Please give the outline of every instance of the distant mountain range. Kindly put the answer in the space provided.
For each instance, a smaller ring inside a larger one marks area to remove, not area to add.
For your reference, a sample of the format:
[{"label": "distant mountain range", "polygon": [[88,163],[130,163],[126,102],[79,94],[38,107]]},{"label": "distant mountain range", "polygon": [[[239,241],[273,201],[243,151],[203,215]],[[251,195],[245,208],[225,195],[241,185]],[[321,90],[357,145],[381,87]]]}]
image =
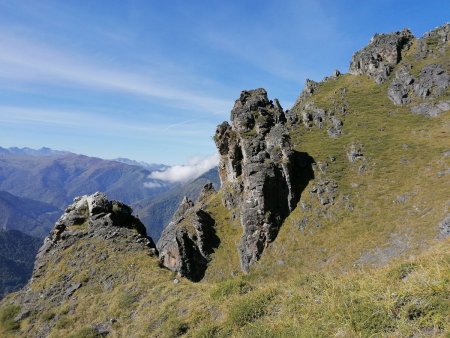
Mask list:
[{"label": "distant mountain range", "polygon": [[116,161],[97,158],[65,152],[56,151],[46,148],[38,150],[11,148],[7,149],[2,148],[0,152],[0,190],[8,192],[17,196],[31,199],[47,203],[59,208],[63,208],[77,196],[101,191],[106,193],[110,198],[122,200],[130,204],[156,195],[168,189],[171,184],[157,179],[148,178],[152,171],[139,166],[126,164]]},{"label": "distant mountain range", "polygon": [[41,156],[58,156],[70,154],[72,153],[65,151],[54,150],[50,148],[46,147],[43,147],[39,149],[34,149],[26,147],[23,148],[15,147],[6,148],[0,147],[0,154],[17,155]]},{"label": "distant mountain range", "polygon": [[[163,229],[169,222],[174,212],[184,196],[196,199],[204,184],[211,181],[217,189],[220,184],[216,167],[188,184],[171,183],[149,177],[152,172],[165,170],[170,167],[162,164],[153,164],[122,158],[107,160],[75,154],[70,152],[53,150],[49,148],[34,149],[26,148],[0,148],[0,241],[0,256],[3,260],[0,264],[0,296],[21,287],[29,278],[37,249],[43,239],[53,227],[55,222],[62,214],[64,209],[77,196],[91,194],[97,191],[105,192],[109,198],[124,201],[132,206],[135,212],[146,226],[148,234],[155,240],[159,238]],[[5,244],[13,237],[12,243],[16,243],[13,250]]]}]

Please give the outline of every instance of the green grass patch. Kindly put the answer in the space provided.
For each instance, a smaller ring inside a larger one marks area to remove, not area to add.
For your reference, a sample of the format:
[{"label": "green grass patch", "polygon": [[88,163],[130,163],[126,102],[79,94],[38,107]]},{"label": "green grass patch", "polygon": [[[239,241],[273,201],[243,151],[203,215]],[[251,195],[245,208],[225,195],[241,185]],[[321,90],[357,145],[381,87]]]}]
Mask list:
[{"label": "green grass patch", "polygon": [[232,304],[228,316],[228,320],[231,325],[240,327],[244,325],[255,321],[263,316],[268,313],[269,307],[271,301],[275,295],[274,291],[268,290],[259,290],[252,293],[246,295],[240,298]]},{"label": "green grass patch", "polygon": [[19,323],[17,323],[14,319],[20,311],[20,306],[14,305],[7,305],[0,309],[0,333],[5,334],[9,334],[19,329]]}]

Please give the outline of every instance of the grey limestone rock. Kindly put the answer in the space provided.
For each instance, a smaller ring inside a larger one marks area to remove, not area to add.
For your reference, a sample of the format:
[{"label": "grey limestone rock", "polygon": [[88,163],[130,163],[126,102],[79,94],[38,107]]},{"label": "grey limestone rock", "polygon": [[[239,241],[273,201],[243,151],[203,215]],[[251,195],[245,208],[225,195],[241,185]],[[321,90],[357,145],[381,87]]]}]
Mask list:
[{"label": "grey limestone rock", "polygon": [[426,33],[418,40],[416,58],[421,59],[428,57],[426,56],[432,55],[438,53],[444,53],[446,48],[448,48],[448,43],[450,40],[450,24],[447,23],[431,31]]},{"label": "grey limestone rock", "polygon": [[[109,248],[114,251],[135,253],[136,252],[144,252],[150,255],[155,255],[156,250],[152,239],[146,235],[146,228],[137,218],[133,216],[131,208],[120,202],[108,200],[102,192],[87,196],[77,197],[71,205],[67,207],[40,249],[35,262],[32,278],[27,286],[18,296],[21,303],[26,304],[25,308],[37,313],[42,310],[42,303],[38,300],[45,299],[47,306],[59,306],[62,301],[76,296],[79,291],[92,279],[102,278],[95,268],[91,268],[88,275],[81,283],[73,272],[66,273],[62,270],[60,278],[56,279],[44,289],[34,292],[32,286],[48,273],[53,273],[54,268],[67,254],[65,250],[78,244],[71,254],[67,263],[73,271],[84,269],[88,266],[107,260],[108,255],[96,247],[96,241],[106,241]],[[106,288],[111,288],[116,278],[111,276],[100,283]],[[89,240],[94,238],[94,242]]]},{"label": "grey limestone rock", "polygon": [[[294,207],[299,198],[299,192],[295,187],[293,178],[294,154],[287,129],[285,115],[277,100],[269,101],[265,89],[242,91],[231,112],[231,125],[225,122],[218,126],[214,138],[221,157],[219,168],[219,172],[225,197],[224,204],[227,208],[238,208],[241,222],[244,232],[239,247],[241,266],[244,271],[248,271],[249,267],[259,259],[267,245],[275,239],[282,222]],[[311,82],[309,91],[313,91],[314,86]]]},{"label": "grey limestone rock", "polygon": [[376,83],[381,84],[387,79],[395,65],[399,63],[402,57],[402,51],[409,47],[414,38],[412,34],[408,29],[404,29],[403,31],[386,34],[377,34],[373,37],[368,46],[365,47],[353,55],[349,71],[350,74],[359,75],[367,75],[375,80]]},{"label": "grey limestone rock", "polygon": [[159,253],[159,260],[161,265],[193,281],[198,281],[203,278],[209,259],[209,255],[218,244],[218,239],[215,235],[214,225],[215,223],[210,214],[203,210],[203,203],[205,198],[215,192],[211,184],[206,184],[201,193],[198,201],[194,204],[192,201],[185,197],[174,215],[172,220],[163,231],[157,245]]},{"label": "grey limestone rock", "polygon": [[327,132],[329,136],[334,138],[337,137],[342,134],[342,130],[343,124],[342,120],[335,116],[331,116],[330,119],[331,126],[327,129]]},{"label": "grey limestone rock", "polygon": [[421,98],[425,98],[429,96],[437,97],[443,95],[445,91],[450,84],[450,75],[443,69],[441,65],[434,64],[430,64],[425,66],[421,71],[415,84],[414,85],[414,91],[417,96]]},{"label": "grey limestone rock", "polygon": [[441,113],[445,111],[449,111],[450,109],[450,101],[439,101],[441,102],[434,103],[428,102],[422,103],[418,105],[411,108],[411,112],[417,114],[423,115],[431,117],[435,117],[439,115]]},{"label": "grey limestone rock", "polygon": [[[313,95],[316,90],[319,83],[309,79],[306,79],[305,85],[304,88],[297,99],[293,107],[299,106],[305,104],[309,98]],[[297,115],[294,109],[290,109],[292,110],[287,110],[285,115],[288,122],[292,125],[296,124],[299,120]]]},{"label": "grey limestone rock", "polygon": [[318,181],[310,190],[311,194],[316,195],[319,202],[322,205],[334,204],[337,194],[337,189],[338,187],[337,182],[331,179],[325,178]]},{"label": "grey limestone rock", "polygon": [[109,201],[104,194],[98,192],[92,195],[74,198],[74,203],[67,207],[64,213],[56,223],[54,229],[44,241],[44,243],[37,254],[33,276],[39,275],[42,267],[46,266],[49,256],[56,254],[60,249],[64,249],[73,244],[81,238],[86,237],[97,237],[107,239],[119,234],[119,229],[130,229],[137,237],[142,239],[142,241],[148,249],[154,250],[155,246],[151,238],[147,237],[145,227],[140,220],[132,215],[132,210],[129,206],[117,201]]},{"label": "grey limestone rock", "polygon": [[[412,97],[422,100],[431,101],[428,99],[434,99],[442,96],[450,85],[450,74],[444,70],[441,65],[431,64],[425,66],[416,78],[412,77],[410,73],[411,65],[407,64],[399,68],[396,72],[393,80],[388,89],[388,96],[396,105],[402,105],[410,103]],[[410,110],[414,113],[432,116],[437,116],[440,112],[448,110],[446,101],[437,103],[425,102],[415,106]]]},{"label": "grey limestone rock", "polygon": [[362,144],[358,142],[352,142],[347,153],[348,160],[353,163],[359,160],[364,160],[365,158],[364,154],[363,149],[364,148]]},{"label": "grey limestone rock", "polygon": [[441,237],[446,237],[450,236],[450,213],[448,214],[447,214],[445,218],[440,222],[439,227],[439,233]]},{"label": "grey limestone rock", "polygon": [[400,105],[406,104],[410,102],[411,98],[409,93],[413,90],[415,79],[410,75],[411,65],[407,64],[401,67],[396,71],[394,79],[388,89],[388,96],[395,104]]}]

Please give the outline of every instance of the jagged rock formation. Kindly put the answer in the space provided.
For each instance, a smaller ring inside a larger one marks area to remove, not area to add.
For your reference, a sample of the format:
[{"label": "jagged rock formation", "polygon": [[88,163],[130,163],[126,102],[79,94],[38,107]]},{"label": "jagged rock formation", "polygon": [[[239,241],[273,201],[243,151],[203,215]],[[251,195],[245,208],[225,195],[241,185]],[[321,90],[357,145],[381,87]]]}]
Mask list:
[{"label": "jagged rock formation", "polygon": [[203,209],[204,204],[209,196],[215,192],[213,185],[210,183],[204,186],[198,200],[195,204],[186,197],[182,201],[172,220],[164,230],[157,244],[159,255],[160,264],[184,277],[194,281],[200,281],[204,275],[210,255],[218,244],[218,240],[215,235],[214,226],[215,222],[211,215]]},{"label": "jagged rock formation", "polygon": [[313,96],[320,84],[329,81],[337,80],[340,75],[340,72],[336,70],[332,76],[327,77],[320,83],[307,79],[303,90],[292,108],[286,112],[289,128],[294,128],[299,124],[303,124],[304,127],[309,128],[326,128],[328,136],[332,138],[336,138],[343,134],[343,117],[347,114],[348,104],[346,97],[347,92],[345,87],[339,89],[333,99],[332,106],[328,109],[324,109],[316,105],[314,101]]},{"label": "jagged rock formation", "polygon": [[436,98],[443,95],[448,87],[450,86],[450,74],[444,70],[441,65],[433,64],[426,65],[420,72],[416,79],[410,74],[411,66],[410,64],[405,64],[395,73],[395,77],[388,89],[388,96],[397,105],[407,104],[411,102],[411,98],[415,97],[419,99]]},{"label": "jagged rock formation", "polygon": [[[130,207],[120,202],[108,200],[103,193],[97,193],[75,198],[74,203],[67,207],[64,213],[56,223],[54,228],[44,242],[37,255],[31,279],[28,284],[16,297],[16,303],[22,305],[21,311],[14,320],[18,322],[35,314],[47,312],[65,302],[76,299],[77,292],[84,287],[94,284],[98,285],[103,289],[110,289],[117,281],[118,277],[103,274],[99,266],[105,263],[109,257],[108,252],[119,252],[123,255],[127,253],[146,253],[150,256],[154,256],[156,252],[155,246],[151,238],[146,236],[145,226],[133,215]],[[53,276],[56,268],[67,263],[71,267],[56,271],[59,277],[47,282],[49,276]],[[47,337],[51,328],[47,325],[40,328],[39,337]],[[81,277],[75,271],[82,271],[89,272]],[[98,249],[107,246],[108,250]]]},{"label": "jagged rock formation", "polygon": [[109,201],[104,194],[98,192],[92,195],[79,197],[75,198],[74,203],[67,207],[64,213],[56,223],[54,229],[45,240],[37,255],[33,275],[34,279],[45,273],[46,268],[57,258],[61,251],[69,247],[84,237],[92,238],[111,239],[118,237],[123,239],[127,239],[128,245],[127,250],[131,251],[136,250],[148,250],[149,254],[155,254],[155,245],[151,238],[146,236],[146,229],[139,219],[132,215],[132,210],[129,206],[117,201]]},{"label": "jagged rock formation", "polygon": [[293,178],[294,153],[292,149],[288,132],[285,125],[287,119],[277,99],[270,102],[264,89],[257,89],[248,91],[242,91],[231,112],[231,125],[225,122],[218,126],[214,137],[216,145],[221,156],[219,167],[219,172],[222,184],[224,206],[230,209],[237,208],[244,231],[239,247],[241,266],[244,271],[248,271],[250,265],[257,261],[268,244],[274,240],[284,219],[296,205],[300,192],[296,190]]},{"label": "jagged rock formation", "polygon": [[417,59],[423,59],[429,56],[437,53],[444,54],[450,40],[450,23],[447,23],[429,32],[425,33],[423,37],[418,40],[418,44],[417,51],[416,55]]},{"label": "jagged rock formation", "polygon": [[350,74],[359,75],[367,75],[375,80],[379,84],[383,83],[388,77],[395,65],[399,63],[402,57],[402,51],[408,48],[414,38],[413,34],[408,29],[402,30],[404,31],[387,34],[377,34],[373,37],[368,46],[365,47],[353,55],[349,71]]}]

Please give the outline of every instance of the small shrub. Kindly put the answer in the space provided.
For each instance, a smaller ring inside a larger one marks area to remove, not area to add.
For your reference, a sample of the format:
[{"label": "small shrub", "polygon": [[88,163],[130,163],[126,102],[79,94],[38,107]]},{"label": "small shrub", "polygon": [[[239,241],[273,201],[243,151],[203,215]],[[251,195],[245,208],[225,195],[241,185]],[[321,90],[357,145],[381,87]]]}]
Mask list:
[{"label": "small shrub", "polygon": [[0,310],[0,333],[2,332],[7,333],[5,332],[10,332],[18,329],[19,327],[19,323],[15,322],[14,319],[19,312],[20,311],[20,307],[15,305],[7,305]]},{"label": "small shrub", "polygon": [[60,317],[55,326],[56,329],[63,329],[67,328],[71,326],[73,322],[70,318],[66,316],[61,316],[63,317]]}]

